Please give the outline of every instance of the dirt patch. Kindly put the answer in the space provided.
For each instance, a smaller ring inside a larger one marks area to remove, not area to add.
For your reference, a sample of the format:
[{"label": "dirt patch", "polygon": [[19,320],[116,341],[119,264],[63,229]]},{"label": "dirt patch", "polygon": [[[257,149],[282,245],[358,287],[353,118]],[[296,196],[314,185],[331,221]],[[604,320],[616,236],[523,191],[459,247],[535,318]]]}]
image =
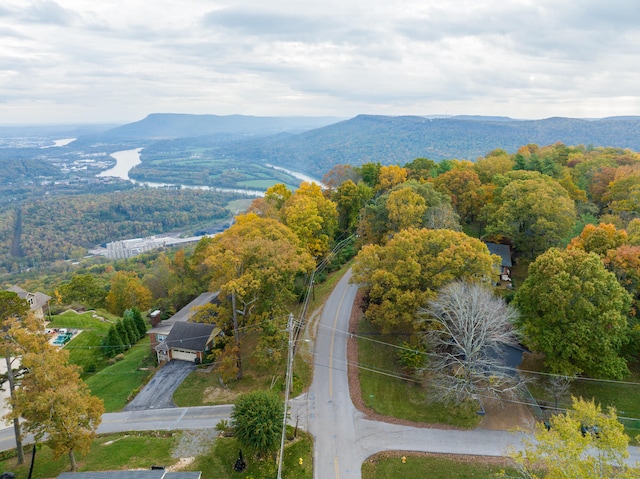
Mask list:
[{"label": "dirt patch", "polygon": [[[352,334],[347,342],[348,379],[351,399],[355,407],[362,412],[369,418],[378,421],[409,426],[439,429],[462,429],[451,426],[440,424],[418,423],[401,419],[380,415],[367,406],[361,395],[361,390],[359,382],[357,338]],[[498,401],[488,401],[484,406],[486,412],[485,416],[478,427],[487,429],[506,430],[512,430],[516,428],[531,429],[535,421],[531,413],[525,405],[514,403],[506,403]],[[349,332],[357,333],[359,323],[363,315],[364,293],[361,288],[357,294],[351,314],[349,325]]]},{"label": "dirt patch", "polygon": [[177,463],[173,465],[166,468],[167,472],[174,472],[184,470],[184,469],[195,461],[195,457],[187,457],[185,458],[180,458]]},{"label": "dirt patch", "polygon": [[529,431],[533,430],[535,422],[534,416],[526,405],[515,402],[511,402],[495,400],[486,400],[483,404],[486,413],[479,425],[478,428],[497,430],[508,430],[521,429]]},{"label": "dirt patch", "polygon": [[219,387],[209,387],[204,390],[203,396],[203,403],[208,404],[229,404],[234,403],[239,394],[230,390]]}]

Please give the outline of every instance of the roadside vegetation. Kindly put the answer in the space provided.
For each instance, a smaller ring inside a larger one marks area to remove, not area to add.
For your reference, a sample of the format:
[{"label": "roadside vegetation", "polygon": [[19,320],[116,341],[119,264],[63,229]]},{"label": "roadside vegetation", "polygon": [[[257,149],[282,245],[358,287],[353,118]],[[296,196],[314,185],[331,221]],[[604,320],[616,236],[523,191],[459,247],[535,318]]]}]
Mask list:
[{"label": "roadside vegetation", "polygon": [[433,479],[494,479],[501,470],[515,471],[505,467],[507,461],[498,459],[466,456],[462,457],[438,455],[429,455],[407,452],[388,452],[375,455],[364,462],[362,468],[362,479],[422,479],[426,478]]},{"label": "roadside vegetation", "polygon": [[[101,471],[131,469],[148,469],[153,465],[176,467],[179,463],[178,453],[182,439],[189,440],[182,431],[159,431],[157,432],[133,432],[110,435],[102,435],[94,440],[90,451],[86,456],[78,457],[79,471]],[[275,477],[276,465],[275,460],[271,457],[262,461],[256,461],[244,455],[248,467],[242,472],[233,472],[233,465],[238,457],[239,445],[233,437],[219,437],[210,443],[198,446],[203,452],[195,456],[194,460],[181,467],[180,471],[202,471],[202,479],[243,479],[265,477]],[[313,466],[312,441],[309,436],[299,431],[297,439],[287,447],[283,461],[283,479],[311,479]],[[36,455],[33,477],[55,477],[69,469],[65,458],[54,459],[51,449],[45,444],[39,444]],[[27,462],[21,466],[15,465],[15,458],[0,459],[0,470],[14,472],[17,479],[27,479],[31,458],[31,452],[27,452]],[[300,457],[304,461],[300,465]]]},{"label": "roadside vegetation", "polygon": [[[475,162],[419,158],[403,166],[368,163],[358,167],[336,165],[323,179],[328,189],[304,182],[294,192],[284,183],[275,184],[225,231],[187,250],[167,251],[106,265],[95,265],[60,282],[40,280],[60,308],[76,303],[105,308],[118,319],[128,309],[157,310],[167,319],[203,291],[219,291],[218,302],[198,308],[192,321],[216,324],[222,331],[212,352],[176,393],[176,403],[190,406],[233,402],[237,395],[256,390],[283,391],[289,314],[293,311],[295,324],[304,303],[308,319],[348,265],[362,291],[362,316],[357,327],[360,394],[363,405],[378,413],[406,420],[470,428],[479,424],[478,396],[511,399],[522,386],[510,365],[500,364],[495,351],[518,340],[541,358],[526,369],[554,381],[532,384],[534,398],[568,408],[572,392],[617,408],[630,433],[637,431],[638,406],[624,396],[637,396],[640,334],[640,154],[629,150],[559,145],[525,145],[515,155],[496,149]],[[151,373],[153,366],[145,338],[107,367],[95,349],[105,325],[75,319],[68,314],[54,319],[58,325],[81,324],[89,334],[68,346],[74,362],[81,365],[92,392],[108,401],[107,410],[120,409]],[[300,340],[294,374],[294,395],[309,385],[313,366],[305,362],[306,343]],[[504,257],[489,252],[486,242],[509,248],[515,266],[503,264]],[[123,206],[112,214],[133,214]],[[563,389],[562,380],[578,376]]]}]

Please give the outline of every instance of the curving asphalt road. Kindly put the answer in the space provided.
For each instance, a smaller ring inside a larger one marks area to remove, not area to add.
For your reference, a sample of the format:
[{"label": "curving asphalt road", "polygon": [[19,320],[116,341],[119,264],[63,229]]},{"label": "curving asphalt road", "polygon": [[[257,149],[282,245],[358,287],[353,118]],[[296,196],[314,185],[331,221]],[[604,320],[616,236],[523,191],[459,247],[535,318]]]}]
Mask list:
[{"label": "curving asphalt road", "polygon": [[[315,450],[314,477],[325,479],[361,479],[361,464],[371,455],[386,450],[399,450],[491,456],[503,456],[508,446],[519,448],[524,435],[502,431],[479,429],[464,431],[410,427],[368,420],[351,402],[348,385],[347,372],[346,345],[350,315],[358,287],[348,283],[351,276],[350,270],[338,284],[326,302],[318,325],[314,354],[314,378],[307,397],[308,429],[316,437]],[[640,449],[630,447],[630,464],[640,460]]]},{"label": "curving asphalt road", "polygon": [[[480,429],[464,431],[419,428],[378,422],[367,419],[351,402],[348,385],[346,359],[348,325],[357,287],[348,283],[351,276],[350,270],[340,281],[326,302],[318,324],[314,352],[314,378],[308,394],[291,401],[291,413],[293,420],[299,420],[315,436],[314,477],[324,479],[361,479],[361,464],[371,455],[386,450],[398,450],[493,456],[502,456],[508,446],[519,447],[523,435],[500,431]],[[153,409],[104,414],[98,433],[109,433],[136,430],[180,430],[214,428],[221,419],[229,419],[232,405],[204,407]],[[0,430],[0,451],[15,447],[12,427]],[[640,448],[631,447],[629,463],[640,461]]]}]

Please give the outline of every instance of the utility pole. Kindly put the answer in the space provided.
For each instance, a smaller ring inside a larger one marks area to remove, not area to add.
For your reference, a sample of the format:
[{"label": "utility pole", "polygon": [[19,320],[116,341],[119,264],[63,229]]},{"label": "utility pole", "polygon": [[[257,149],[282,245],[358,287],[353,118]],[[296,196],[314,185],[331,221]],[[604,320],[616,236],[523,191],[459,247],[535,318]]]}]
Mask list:
[{"label": "utility pole", "polygon": [[292,374],[293,360],[294,318],[290,312],[288,320],[287,329],[289,334],[288,345],[288,355],[285,385],[285,389],[284,410],[281,443],[279,455],[278,466],[277,479],[282,479],[282,470],[284,447],[286,434],[287,414],[290,387]]}]

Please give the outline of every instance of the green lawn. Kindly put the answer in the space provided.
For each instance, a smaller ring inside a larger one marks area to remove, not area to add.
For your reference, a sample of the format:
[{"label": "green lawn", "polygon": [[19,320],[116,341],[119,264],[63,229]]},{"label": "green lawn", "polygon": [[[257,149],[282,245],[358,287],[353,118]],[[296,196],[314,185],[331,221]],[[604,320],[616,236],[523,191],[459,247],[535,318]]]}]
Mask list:
[{"label": "green lawn", "polygon": [[120,410],[125,406],[129,399],[151,375],[154,371],[155,360],[150,351],[150,343],[147,335],[127,352],[124,359],[98,372],[87,377],[86,382],[91,390],[92,394],[103,399],[106,412],[115,412]]},{"label": "green lawn", "polygon": [[99,370],[107,366],[107,358],[103,355],[101,347],[102,340],[106,337],[108,330],[112,323],[100,319],[95,315],[105,318],[107,315],[111,321],[117,319],[107,313],[99,312],[95,314],[91,311],[79,314],[73,311],[68,311],[59,315],[52,316],[51,321],[48,326],[50,328],[58,328],[79,329],[84,332],[74,337],[64,348],[69,351],[69,357],[70,363],[78,365],[86,372]]},{"label": "green lawn", "polygon": [[[369,459],[362,465],[362,479],[494,479],[495,475],[505,468],[497,462],[490,459],[479,458],[475,457],[462,458],[454,456],[450,457],[432,456],[406,456],[406,462],[402,463],[401,454],[395,455],[383,454]],[[508,468],[506,472],[514,472]]]},{"label": "green lawn", "polygon": [[[470,428],[476,427],[482,418],[476,413],[477,407],[474,403],[452,407],[446,407],[442,404],[429,402],[427,398],[427,391],[421,384],[393,377],[401,373],[396,362],[397,349],[381,343],[398,344],[398,338],[376,334],[376,330],[367,322],[363,320],[360,324],[358,334],[362,337],[358,340],[360,372],[360,386],[362,397],[367,406],[380,414],[416,422],[433,423],[441,423],[459,427]],[[366,369],[373,369],[380,372],[371,372]]]},{"label": "green lawn", "polygon": [[[76,455],[79,471],[101,471],[127,469],[148,469],[152,465],[173,466],[179,461],[174,451],[179,444],[183,433],[179,431],[161,431],[159,432],[132,432],[101,436],[95,439],[90,452],[85,456]],[[245,451],[244,457],[248,468],[242,473],[234,472],[232,467],[238,456],[239,446],[235,438],[217,438],[203,455],[196,457],[195,461],[184,468],[185,471],[202,471],[202,479],[241,479],[275,477],[277,468],[275,458],[271,457],[262,461],[255,460]],[[304,434],[300,434],[296,440],[286,445],[283,460],[283,479],[311,479],[313,466],[312,439]],[[54,460],[52,451],[44,444],[37,449],[33,478],[52,478],[70,469],[67,455]],[[13,458],[0,462],[0,471],[12,471],[18,479],[27,479],[32,454],[27,452],[24,465],[17,466]],[[302,466],[298,461],[302,457]]]}]

